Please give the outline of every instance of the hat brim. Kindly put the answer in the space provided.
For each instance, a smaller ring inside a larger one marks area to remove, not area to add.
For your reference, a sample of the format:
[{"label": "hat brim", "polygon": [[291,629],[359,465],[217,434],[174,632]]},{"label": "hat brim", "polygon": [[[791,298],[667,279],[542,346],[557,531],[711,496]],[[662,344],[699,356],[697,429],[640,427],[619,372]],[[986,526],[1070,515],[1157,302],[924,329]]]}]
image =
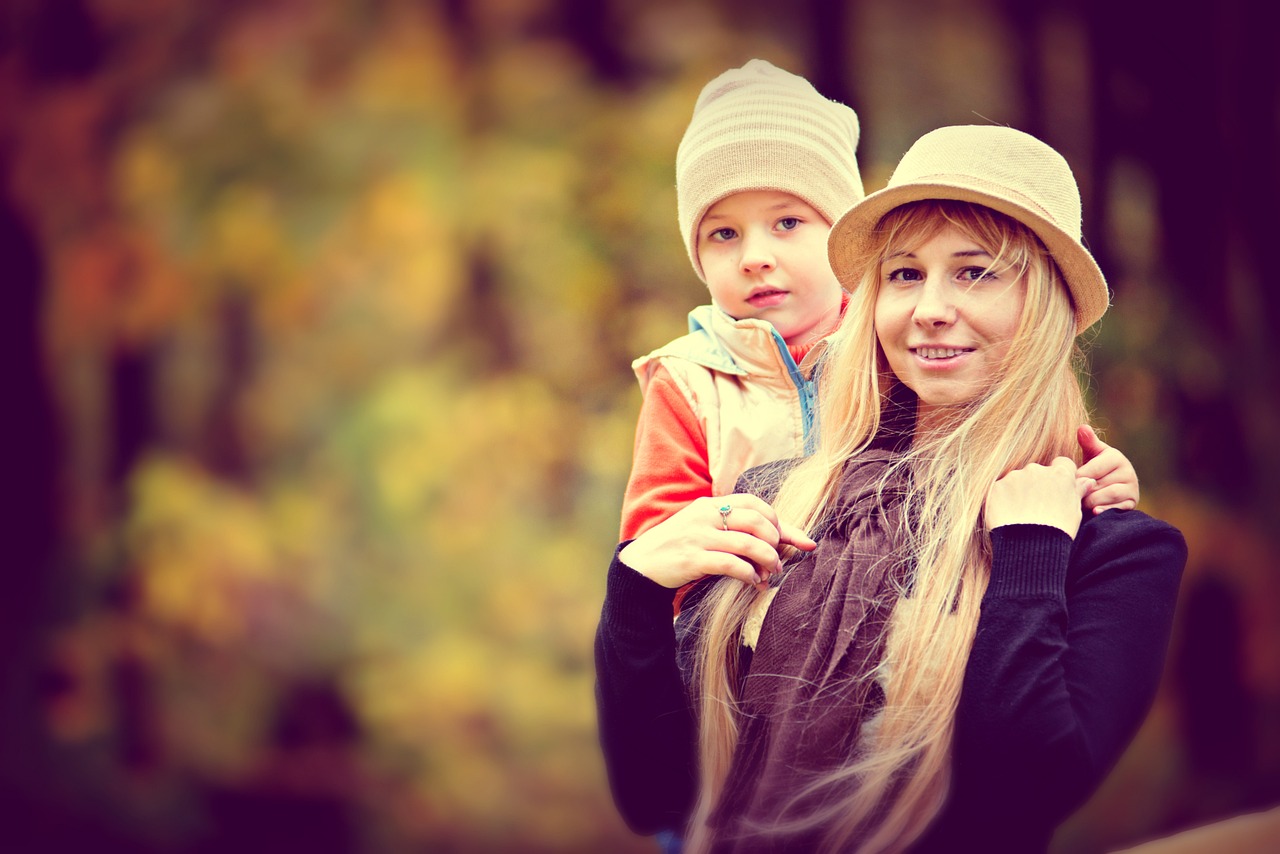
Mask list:
[{"label": "hat brim", "polygon": [[979,204],[1009,216],[1031,229],[1046,246],[1063,275],[1075,307],[1078,335],[1102,317],[1109,304],[1109,293],[1105,278],[1093,257],[1080,242],[1038,213],[1030,206],[971,186],[943,181],[931,181],[886,188],[871,194],[848,210],[832,227],[828,241],[828,253],[831,266],[838,279],[846,289],[852,290],[860,284],[862,270],[876,241],[875,230],[881,219],[893,209],[910,202],[930,200],[952,200]]}]

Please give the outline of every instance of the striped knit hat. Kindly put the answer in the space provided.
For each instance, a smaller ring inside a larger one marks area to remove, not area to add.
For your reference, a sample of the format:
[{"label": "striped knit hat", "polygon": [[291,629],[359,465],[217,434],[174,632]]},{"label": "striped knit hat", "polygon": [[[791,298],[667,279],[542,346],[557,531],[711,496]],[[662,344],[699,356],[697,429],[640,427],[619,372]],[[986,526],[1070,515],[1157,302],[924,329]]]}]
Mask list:
[{"label": "striped knit hat", "polygon": [[697,250],[697,228],[709,208],[722,199],[739,191],[772,190],[790,193],[805,201],[832,223],[864,195],[855,155],[860,130],[856,114],[849,107],[822,97],[808,81],[758,58],[718,76],[703,88],[677,152],[676,172],[679,225],[695,272],[705,281]]}]

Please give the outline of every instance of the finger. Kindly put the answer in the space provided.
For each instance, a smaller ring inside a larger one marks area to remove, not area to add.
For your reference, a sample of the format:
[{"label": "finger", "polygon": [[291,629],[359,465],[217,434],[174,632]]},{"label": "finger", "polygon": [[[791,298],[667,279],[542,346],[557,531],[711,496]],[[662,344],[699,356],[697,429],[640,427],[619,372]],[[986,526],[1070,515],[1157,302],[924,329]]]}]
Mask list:
[{"label": "finger", "polygon": [[1110,447],[1099,438],[1093,428],[1088,424],[1077,427],[1077,440],[1082,452],[1083,459],[1087,462]]},{"label": "finger", "polygon": [[816,548],[817,544],[805,531],[796,526],[782,522],[780,543],[798,548],[804,551],[810,551]]},{"label": "finger", "polygon": [[768,575],[778,571],[781,565],[780,557],[777,548],[754,534],[735,530],[720,534],[712,548],[736,557],[749,563],[757,573]]},{"label": "finger", "polygon": [[[755,509],[744,507],[734,507],[724,519],[724,531],[739,534],[748,535],[759,540],[776,549],[780,540],[780,532],[773,522]],[[715,526],[720,529],[722,518],[717,517]]]},{"label": "finger", "polygon": [[770,548],[772,560],[756,561],[765,577],[779,565],[778,550],[783,546],[792,546],[805,551],[812,551],[818,545],[805,531],[797,526],[780,522],[772,506],[757,496],[746,494],[735,494],[724,498],[718,509],[727,506],[733,506],[728,518],[729,530],[752,535]]},{"label": "finger", "polygon": [[732,518],[735,508],[732,496],[716,497],[714,496],[704,502],[711,511],[708,515],[714,527],[727,531],[733,529],[734,525]]},{"label": "finger", "polygon": [[1105,451],[1088,459],[1078,467],[1077,473],[1081,476],[1098,477],[1107,473],[1122,463],[1117,454],[1112,454]]},{"label": "finger", "polygon": [[771,569],[778,564],[777,552],[752,534],[731,530],[726,532],[718,531],[713,534],[702,554],[703,572],[707,574],[727,575],[750,584],[755,584],[761,581],[760,571],[762,567]]},{"label": "finger", "polygon": [[709,552],[704,570],[706,575],[720,575],[730,577],[751,585],[757,585],[763,582],[753,563],[730,552]]},{"label": "finger", "polygon": [[[1117,483],[1128,483],[1136,485],[1137,479],[1136,472],[1130,467],[1113,465],[1109,462],[1099,466],[1088,464],[1077,469],[1075,473],[1077,477],[1088,477],[1093,479],[1103,486],[1107,486]],[[1095,463],[1104,458],[1100,457],[1092,461]]]},{"label": "finger", "polygon": [[1100,481],[1112,481],[1117,479],[1137,481],[1136,473],[1126,458],[1113,448],[1109,449],[1080,466],[1077,471],[1078,476],[1092,477]]},{"label": "finger", "polygon": [[1132,510],[1136,508],[1136,501],[1131,499],[1127,499],[1118,503],[1094,506],[1091,510],[1092,514],[1096,516],[1108,510]]},{"label": "finger", "polygon": [[705,499],[698,499],[714,510],[716,515],[712,517],[716,527],[739,530],[748,523],[745,519],[750,515],[766,518],[772,513],[772,508],[756,496],[742,493],[736,493]]},{"label": "finger", "polygon": [[1083,501],[1091,490],[1096,486],[1096,482],[1092,478],[1080,477],[1076,477],[1075,483],[1077,498]]},{"label": "finger", "polygon": [[1084,498],[1085,506],[1092,509],[1102,506],[1111,507],[1118,507],[1123,504],[1128,503],[1132,505],[1129,509],[1136,506],[1136,500],[1132,499],[1127,488],[1124,484],[1111,485],[1105,484],[1100,484],[1090,491]]},{"label": "finger", "polygon": [[748,493],[735,493],[724,498],[724,502],[731,504],[736,509],[741,509],[756,514],[768,522],[777,532],[780,528],[780,522],[772,505],[758,496]]},{"label": "finger", "polygon": [[1077,466],[1073,460],[1064,456],[1059,456],[1054,459],[1048,467],[1050,469],[1058,472],[1061,474],[1068,474],[1072,477],[1076,477],[1076,472]]}]

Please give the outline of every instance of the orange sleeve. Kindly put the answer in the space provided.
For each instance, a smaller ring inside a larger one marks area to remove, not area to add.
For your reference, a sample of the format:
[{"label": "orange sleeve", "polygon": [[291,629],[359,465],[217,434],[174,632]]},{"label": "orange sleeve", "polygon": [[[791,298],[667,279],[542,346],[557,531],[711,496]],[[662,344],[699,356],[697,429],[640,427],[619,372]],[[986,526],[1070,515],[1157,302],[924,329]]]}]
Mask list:
[{"label": "orange sleeve", "polygon": [[619,541],[631,539],[665,519],[694,499],[713,494],[704,428],[670,374],[664,367],[658,365],[648,385],[637,423],[631,475],[623,499]]}]

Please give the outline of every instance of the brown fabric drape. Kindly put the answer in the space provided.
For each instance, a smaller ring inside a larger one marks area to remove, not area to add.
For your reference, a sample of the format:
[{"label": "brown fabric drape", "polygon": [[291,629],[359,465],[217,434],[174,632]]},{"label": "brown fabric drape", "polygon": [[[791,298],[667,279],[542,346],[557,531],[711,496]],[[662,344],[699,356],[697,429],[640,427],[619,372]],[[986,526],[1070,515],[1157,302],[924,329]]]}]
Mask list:
[{"label": "brown fabric drape", "polygon": [[884,695],[875,677],[903,569],[898,519],[901,511],[902,482],[883,480],[894,453],[871,449],[850,462],[842,478],[839,501],[820,531],[814,532],[820,546],[787,570],[768,612],[741,691],[741,733],[725,789],[711,820],[719,842],[717,851],[795,850],[800,841],[793,835],[758,834],[780,819],[801,818],[823,802],[820,797],[794,800],[815,777],[847,763],[856,753],[860,729],[881,707]]}]

